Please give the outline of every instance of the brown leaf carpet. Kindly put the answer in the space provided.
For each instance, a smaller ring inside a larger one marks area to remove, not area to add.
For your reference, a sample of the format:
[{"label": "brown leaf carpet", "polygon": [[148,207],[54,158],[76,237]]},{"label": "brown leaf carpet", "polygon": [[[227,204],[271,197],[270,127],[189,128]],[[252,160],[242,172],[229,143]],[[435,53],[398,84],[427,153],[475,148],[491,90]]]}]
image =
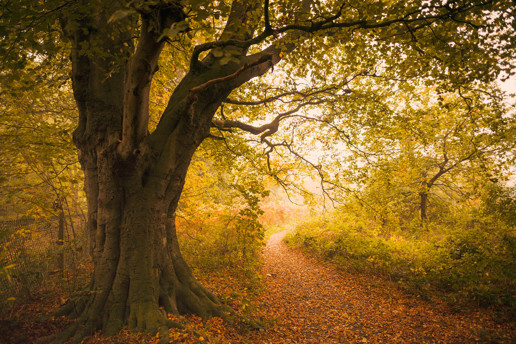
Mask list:
[{"label": "brown leaf carpet", "polygon": [[509,343],[516,343],[515,326],[497,324],[488,311],[471,311],[453,314],[444,304],[427,302],[401,292],[393,283],[375,277],[338,270],[334,265],[317,261],[296,250],[289,250],[282,241],[286,231],[272,235],[264,251],[267,291],[263,300],[269,317],[277,321],[265,331],[253,333],[249,339],[253,343]]}]

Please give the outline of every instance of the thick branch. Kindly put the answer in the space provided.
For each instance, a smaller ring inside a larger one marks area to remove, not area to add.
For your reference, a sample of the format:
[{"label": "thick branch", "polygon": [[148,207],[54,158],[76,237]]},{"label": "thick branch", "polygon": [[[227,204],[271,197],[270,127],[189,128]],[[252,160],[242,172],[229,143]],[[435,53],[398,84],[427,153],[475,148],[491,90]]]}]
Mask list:
[{"label": "thick branch", "polygon": [[233,73],[223,77],[212,79],[200,85],[190,89],[190,93],[189,98],[196,94],[216,84],[232,81],[251,68],[271,60],[271,55],[265,55],[256,61],[242,65],[240,68]]},{"label": "thick branch", "polygon": [[[232,2],[230,13],[224,29],[219,38],[220,41],[224,41],[230,43],[219,47],[233,46],[231,47],[238,51],[243,56],[246,52],[249,45],[231,44],[231,42],[241,42],[251,39],[259,22],[256,18],[252,18],[253,14],[260,6],[260,1],[256,0],[236,0]],[[190,61],[190,70],[199,70],[203,64],[199,61],[199,54],[210,49],[206,49],[202,50],[194,50],[193,55]],[[208,64],[216,58],[210,54],[202,61]]]},{"label": "thick branch", "polygon": [[158,59],[164,45],[164,40],[160,40],[163,30],[170,27],[172,23],[184,20],[185,15],[181,6],[174,3],[172,3],[163,8],[157,7],[141,14],[142,19],[142,23],[139,41],[135,52],[129,63],[128,74],[125,86],[123,120],[123,128],[122,141],[119,147],[119,151],[122,156],[127,156],[134,150],[147,134],[149,117],[149,97],[151,81],[153,76],[157,69]]},{"label": "thick branch", "polygon": [[[200,53],[219,47],[224,47],[231,46],[239,48],[243,51],[245,51],[251,46],[262,42],[269,37],[273,35],[277,35],[284,32],[291,31],[291,30],[271,30],[266,29],[259,35],[253,38],[243,39],[238,39],[231,36],[231,39],[227,39],[226,31],[234,24],[233,13],[233,8],[223,33],[218,41],[201,44],[195,47],[191,59],[191,68],[199,67],[197,66],[201,63],[198,61]],[[309,11],[311,0],[302,0],[302,6],[304,10]],[[259,59],[264,55],[269,55],[269,53],[264,53],[249,61],[255,61]],[[240,21],[239,25],[249,26],[249,24]],[[239,2],[235,2],[232,7],[239,6]],[[268,18],[268,3],[267,6],[266,13]],[[277,63],[280,59],[277,59],[273,64]],[[260,4],[257,0],[254,4]],[[264,70],[263,72],[256,75],[260,75],[264,73]],[[254,31],[254,26],[250,31]],[[299,33],[296,33],[297,36]]]},{"label": "thick branch", "polygon": [[[76,6],[69,7],[70,12],[66,11],[61,20],[63,28],[71,43],[72,79],[73,94],[76,101],[79,113],[79,123],[77,128],[74,132],[74,141],[81,152],[80,157],[81,163],[87,154],[96,155],[95,145],[101,140],[109,144],[116,142],[120,139],[123,108],[123,91],[122,87],[127,68],[123,61],[122,54],[129,50],[122,44],[131,40],[131,36],[134,34],[128,22],[118,22],[112,25],[107,22],[109,17],[116,9],[107,5],[100,11],[95,7],[87,5],[88,1],[76,1],[81,10],[79,16],[71,15],[71,11],[76,9]],[[94,51],[104,51],[100,54],[94,53]]]}]

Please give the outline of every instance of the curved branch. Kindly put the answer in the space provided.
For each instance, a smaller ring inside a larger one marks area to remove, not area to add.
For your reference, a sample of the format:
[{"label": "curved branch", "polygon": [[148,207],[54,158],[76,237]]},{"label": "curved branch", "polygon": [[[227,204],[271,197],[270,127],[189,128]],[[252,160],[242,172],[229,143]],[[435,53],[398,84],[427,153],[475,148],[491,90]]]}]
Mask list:
[{"label": "curved branch", "polygon": [[263,63],[272,60],[272,55],[265,55],[256,61],[242,65],[238,70],[233,73],[223,77],[212,79],[200,85],[190,89],[190,93],[189,97],[193,96],[193,95],[206,89],[209,87],[219,83],[230,81],[235,79],[247,70]]},{"label": "curved branch", "polygon": [[250,133],[254,135],[259,135],[261,134],[260,138],[263,143],[266,137],[270,136],[278,131],[279,127],[280,121],[291,116],[305,106],[310,105],[318,105],[326,101],[323,100],[318,100],[316,101],[308,101],[300,104],[295,108],[286,112],[282,113],[278,115],[269,123],[265,124],[261,126],[254,126],[240,121],[234,120],[218,120],[216,119],[212,120],[212,126],[220,130],[227,130],[236,128]]}]

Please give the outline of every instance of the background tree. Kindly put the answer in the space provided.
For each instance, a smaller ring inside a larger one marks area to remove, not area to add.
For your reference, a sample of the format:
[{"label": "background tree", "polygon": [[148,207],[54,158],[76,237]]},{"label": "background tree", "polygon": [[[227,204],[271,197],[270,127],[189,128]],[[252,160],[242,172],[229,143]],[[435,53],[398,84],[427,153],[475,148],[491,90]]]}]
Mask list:
[{"label": "background tree", "polygon": [[[224,315],[227,310],[218,299],[196,281],[180,253],[175,230],[175,213],[192,156],[202,141],[228,130],[241,130],[260,136],[260,143],[273,153],[289,152],[302,159],[289,142],[275,142],[268,139],[293,112],[318,101],[306,101],[278,114],[266,124],[246,123],[246,116],[213,119],[224,100],[233,92],[252,79],[264,75],[282,60],[293,70],[293,75],[306,77],[314,90],[331,85],[345,95],[348,87],[357,89],[357,105],[347,108],[344,101],[339,104],[349,110],[346,115],[375,108],[374,93],[360,78],[420,78],[452,89],[478,79],[489,81],[512,68],[510,62],[516,36],[512,25],[514,7],[511,1],[456,1],[445,3],[436,1],[362,2],[358,5],[337,1],[318,3],[290,1],[278,3],[233,1],[230,6],[223,2],[197,1],[186,3],[175,1],[87,1],[65,2],[50,0],[44,2],[6,2],[3,6],[0,50],[4,56],[2,78],[10,82],[19,76],[18,67],[30,61],[43,65],[55,60],[53,53],[70,47],[73,92],[79,113],[78,126],[73,135],[85,175],[85,187],[88,205],[88,228],[94,245],[93,258],[95,267],[90,292],[71,306],[80,318],[63,336],[75,335],[77,339],[100,329],[109,335],[116,332],[124,325],[136,330],[165,331],[167,320],[161,308],[170,313],[194,312],[201,316]],[[177,68],[177,79],[171,81],[171,94],[155,128],[150,131],[149,94],[159,61],[165,59]],[[284,92],[278,90],[271,96],[280,97]],[[374,70],[379,62],[383,67],[381,71]],[[163,50],[170,40],[172,49]],[[318,164],[308,163],[319,172]],[[246,95],[244,89],[234,95]]]},{"label": "background tree", "polygon": [[495,88],[478,87],[470,90],[461,87],[457,92],[437,92],[433,88],[422,87],[418,91],[408,92],[404,89],[390,100],[390,111],[381,117],[364,116],[361,127],[364,132],[363,150],[369,152],[371,177],[379,183],[384,183],[384,190],[376,192],[395,198],[400,202],[408,202],[415,197],[419,199],[416,203],[421,220],[426,221],[428,217],[428,206],[429,198],[434,192],[434,188],[439,188],[441,192],[450,196],[471,196],[475,194],[474,186],[468,183],[472,176],[503,179],[504,167],[515,158],[512,153],[514,146],[514,119],[509,113],[501,95]]}]

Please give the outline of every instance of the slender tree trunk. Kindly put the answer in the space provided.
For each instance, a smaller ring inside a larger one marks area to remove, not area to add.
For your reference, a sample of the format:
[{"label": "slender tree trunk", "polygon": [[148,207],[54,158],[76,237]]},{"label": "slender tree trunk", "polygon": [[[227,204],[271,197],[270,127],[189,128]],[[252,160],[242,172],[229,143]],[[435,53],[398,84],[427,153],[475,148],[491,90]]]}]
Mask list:
[{"label": "slender tree trunk", "polygon": [[57,243],[58,253],[57,262],[58,270],[60,271],[61,275],[64,274],[64,268],[65,264],[64,255],[64,232],[65,220],[65,216],[62,204],[60,202],[59,217],[58,232]]},{"label": "slender tree trunk", "polygon": [[[421,191],[419,192],[420,200],[420,218],[423,224],[426,225],[428,220],[428,206],[429,194],[436,181],[446,172],[444,165],[440,167],[438,172],[428,181],[422,182],[421,187]],[[426,178],[426,173],[422,176]]]},{"label": "slender tree trunk", "polygon": [[420,219],[424,222],[428,221],[427,220],[427,216],[428,200],[428,193],[426,192],[421,192],[420,194],[419,192],[420,200]]}]

